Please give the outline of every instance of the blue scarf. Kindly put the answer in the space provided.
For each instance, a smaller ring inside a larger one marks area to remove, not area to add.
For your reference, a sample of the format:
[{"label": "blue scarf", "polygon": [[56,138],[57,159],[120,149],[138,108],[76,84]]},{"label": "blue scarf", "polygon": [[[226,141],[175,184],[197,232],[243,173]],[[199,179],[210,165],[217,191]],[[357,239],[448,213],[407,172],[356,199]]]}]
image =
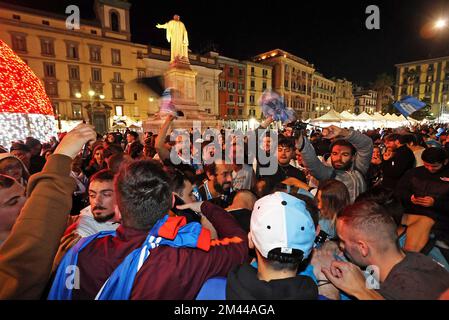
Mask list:
[{"label": "blue scarf", "polygon": [[[114,271],[101,288],[95,299],[98,300],[129,300],[136,275],[146,260],[149,258],[151,250],[161,245],[177,248],[198,248],[208,251],[210,246],[210,232],[202,227],[200,223],[194,222],[186,224],[185,217],[169,217],[167,215],[156,223],[141,246],[130,253]],[[107,231],[109,232],[101,232],[95,235],[82,239],[71,249],[67,253],[64,257],[58,269],[48,297],[49,300],[71,300],[72,296],[72,289],[66,285],[71,275],[66,273],[67,267],[77,265],[78,255],[89,243],[97,239],[107,236],[115,236],[115,232]]]}]

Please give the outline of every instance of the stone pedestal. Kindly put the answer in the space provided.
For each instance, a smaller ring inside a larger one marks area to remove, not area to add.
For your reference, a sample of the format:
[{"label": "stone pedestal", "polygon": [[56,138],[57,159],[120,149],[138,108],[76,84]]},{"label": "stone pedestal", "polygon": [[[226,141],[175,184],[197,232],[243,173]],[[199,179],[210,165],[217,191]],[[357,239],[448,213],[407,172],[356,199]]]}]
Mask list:
[{"label": "stone pedestal", "polygon": [[[196,78],[197,72],[191,69],[190,64],[185,61],[178,60],[170,64],[170,68],[164,74],[166,88],[174,88],[174,93],[173,102],[177,109],[178,110],[183,112],[184,116],[176,119],[173,123],[172,128],[182,128],[189,129],[193,127],[193,121],[200,121],[201,123],[202,131],[208,127],[215,128],[220,128],[220,122],[217,117],[209,114],[203,110],[200,110],[196,97]],[[155,114],[154,116],[143,122],[143,127],[144,131],[150,131],[154,133],[158,132],[164,121],[159,114]]]}]

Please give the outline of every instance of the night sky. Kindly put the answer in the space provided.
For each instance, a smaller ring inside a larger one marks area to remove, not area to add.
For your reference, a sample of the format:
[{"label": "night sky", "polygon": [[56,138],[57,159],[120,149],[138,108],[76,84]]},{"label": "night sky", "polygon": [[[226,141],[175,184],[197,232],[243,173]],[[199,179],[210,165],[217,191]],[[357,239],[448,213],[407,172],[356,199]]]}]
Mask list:
[{"label": "night sky", "polygon": [[[214,47],[223,55],[243,60],[272,49],[280,48],[307,60],[327,77],[344,77],[361,85],[368,85],[381,73],[395,74],[394,64],[409,61],[445,55],[449,55],[449,23],[447,28],[437,34],[427,27],[438,18],[446,16],[449,20],[449,1],[435,0],[370,0],[309,1],[297,0],[292,1],[214,0],[131,0],[131,18],[132,38],[134,42],[170,48],[165,39],[165,30],[155,28],[155,24],[168,22],[175,13],[179,14],[189,33],[190,49],[197,54]],[[83,18],[93,18],[92,0],[31,0],[0,0],[18,4],[25,4],[38,9],[43,9],[64,14],[65,7],[70,4],[79,4]],[[365,12],[365,8],[372,3],[380,7],[380,30],[367,30],[364,23],[368,16]]]}]

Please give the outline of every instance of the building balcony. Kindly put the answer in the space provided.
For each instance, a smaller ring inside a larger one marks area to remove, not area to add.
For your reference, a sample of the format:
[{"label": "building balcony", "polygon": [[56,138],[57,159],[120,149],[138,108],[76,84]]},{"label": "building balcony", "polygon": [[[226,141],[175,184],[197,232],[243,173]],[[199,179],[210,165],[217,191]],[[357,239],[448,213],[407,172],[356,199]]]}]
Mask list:
[{"label": "building balcony", "polygon": [[230,106],[235,106],[236,103],[234,102],[229,101],[225,103],[227,104],[225,105]]},{"label": "building balcony", "polygon": [[244,107],[245,104],[243,103],[237,103],[237,106],[242,107]]}]

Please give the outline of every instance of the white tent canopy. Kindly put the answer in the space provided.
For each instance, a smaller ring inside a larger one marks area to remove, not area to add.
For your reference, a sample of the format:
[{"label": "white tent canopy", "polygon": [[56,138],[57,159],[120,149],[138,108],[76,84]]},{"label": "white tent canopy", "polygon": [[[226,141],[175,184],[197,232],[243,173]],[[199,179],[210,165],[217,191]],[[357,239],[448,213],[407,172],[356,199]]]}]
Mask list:
[{"label": "white tent canopy", "polygon": [[333,109],[331,109],[331,110],[322,116],[318,118],[314,119],[311,120],[312,124],[314,122],[338,122],[342,120],[342,118],[338,112],[337,112]]},{"label": "white tent canopy", "polygon": [[344,111],[340,113],[340,115],[343,119],[347,120],[352,121],[357,119],[357,116],[348,112],[349,111]]}]

